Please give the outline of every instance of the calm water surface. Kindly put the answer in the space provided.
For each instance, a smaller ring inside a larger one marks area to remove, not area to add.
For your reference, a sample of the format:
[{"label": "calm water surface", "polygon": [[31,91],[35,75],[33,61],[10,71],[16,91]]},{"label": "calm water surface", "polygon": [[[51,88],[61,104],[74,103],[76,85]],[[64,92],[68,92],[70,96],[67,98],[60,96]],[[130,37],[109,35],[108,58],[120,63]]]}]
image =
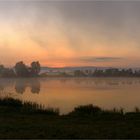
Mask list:
[{"label": "calm water surface", "polygon": [[83,105],[90,104],[97,105],[103,108],[107,109],[111,109],[115,107],[119,108],[122,107],[127,111],[133,110],[136,106],[140,108],[140,78],[30,78],[26,79],[0,79],[0,96],[2,97],[9,96],[14,98],[18,98],[23,100],[35,102],[41,104],[42,104],[47,107],[51,107],[58,108],[60,109],[60,113],[65,113],[69,112],[75,107],[79,105]]}]

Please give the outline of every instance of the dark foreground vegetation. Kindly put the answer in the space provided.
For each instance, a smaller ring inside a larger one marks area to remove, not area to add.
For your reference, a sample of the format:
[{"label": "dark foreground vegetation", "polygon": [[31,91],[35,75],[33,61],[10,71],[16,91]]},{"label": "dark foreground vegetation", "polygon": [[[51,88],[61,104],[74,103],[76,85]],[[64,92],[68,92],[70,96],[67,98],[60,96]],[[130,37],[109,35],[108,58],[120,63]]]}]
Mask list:
[{"label": "dark foreground vegetation", "polygon": [[0,99],[0,138],[140,138],[140,113],[138,108],[135,109],[135,111],[126,113],[121,109],[104,110],[96,106],[89,105],[76,107],[74,110],[66,115],[59,115],[58,109],[45,109],[43,106],[28,102],[23,102],[19,100],[10,98]]}]

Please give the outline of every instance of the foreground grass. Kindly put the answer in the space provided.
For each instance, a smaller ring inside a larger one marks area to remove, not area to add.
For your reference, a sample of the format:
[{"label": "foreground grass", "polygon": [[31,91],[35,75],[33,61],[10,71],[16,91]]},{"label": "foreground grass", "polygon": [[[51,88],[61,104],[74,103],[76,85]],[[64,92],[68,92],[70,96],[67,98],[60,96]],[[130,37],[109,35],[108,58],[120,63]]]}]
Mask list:
[{"label": "foreground grass", "polygon": [[84,106],[80,106],[74,109],[73,111],[66,115],[60,116],[58,109],[46,109],[39,105],[28,102],[21,102],[20,100],[16,100],[9,98],[6,99],[0,99],[0,138],[140,138],[140,114],[138,109],[135,110],[137,111],[124,113],[123,109],[117,110],[118,109],[108,110],[103,110],[98,107],[90,105]]}]

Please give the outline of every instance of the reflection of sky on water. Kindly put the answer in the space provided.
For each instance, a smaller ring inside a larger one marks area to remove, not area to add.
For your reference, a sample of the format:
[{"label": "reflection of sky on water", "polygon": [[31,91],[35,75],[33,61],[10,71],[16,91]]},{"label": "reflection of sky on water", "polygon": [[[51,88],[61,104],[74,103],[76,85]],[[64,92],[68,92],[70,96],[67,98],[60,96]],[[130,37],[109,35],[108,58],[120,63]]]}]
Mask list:
[{"label": "reflection of sky on water", "polygon": [[139,92],[140,90],[140,79],[138,78],[31,78],[29,79],[25,78],[23,79],[0,79],[0,95],[1,97],[6,96],[11,96],[15,98],[19,98],[23,100],[31,101],[43,104],[43,105],[47,106],[60,108],[60,111],[64,113],[74,109],[72,108],[78,105],[91,104],[91,103],[100,106],[104,108],[123,107],[129,110],[134,108],[136,106],[140,107],[140,102],[139,104],[140,96]]}]

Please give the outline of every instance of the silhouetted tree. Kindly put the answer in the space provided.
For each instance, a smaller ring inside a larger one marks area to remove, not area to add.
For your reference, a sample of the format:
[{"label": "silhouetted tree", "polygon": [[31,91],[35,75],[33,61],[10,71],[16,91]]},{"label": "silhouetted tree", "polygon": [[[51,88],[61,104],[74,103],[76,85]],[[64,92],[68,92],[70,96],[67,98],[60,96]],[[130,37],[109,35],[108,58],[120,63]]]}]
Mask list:
[{"label": "silhouetted tree", "polygon": [[27,66],[21,61],[17,63],[16,62],[15,69],[17,76],[21,77],[25,77],[29,76],[29,72]]},{"label": "silhouetted tree", "polygon": [[32,62],[31,65],[31,75],[36,76],[39,74],[41,67],[40,68],[40,64],[37,60],[37,62]]}]

